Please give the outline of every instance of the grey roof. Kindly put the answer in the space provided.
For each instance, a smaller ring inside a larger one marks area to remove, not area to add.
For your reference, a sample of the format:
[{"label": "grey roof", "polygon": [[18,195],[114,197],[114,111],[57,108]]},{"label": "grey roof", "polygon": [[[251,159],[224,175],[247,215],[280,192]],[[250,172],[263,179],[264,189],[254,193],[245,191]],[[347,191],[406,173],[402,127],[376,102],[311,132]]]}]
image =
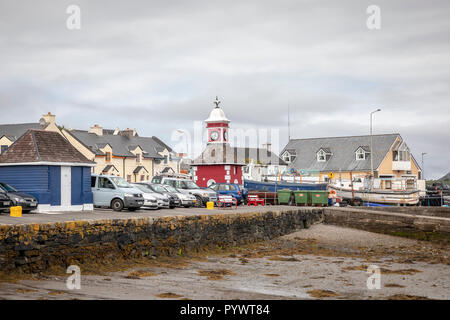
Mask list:
[{"label": "grey roof", "polygon": [[108,144],[112,147],[113,155],[118,156],[135,157],[135,155],[129,151],[133,150],[138,146],[143,150],[144,154],[143,153],[144,158],[163,158],[158,152],[161,152],[166,148],[159,143],[152,137],[143,137],[137,136],[129,138],[125,136],[121,135],[104,134],[100,136],[94,133],[89,133],[88,131],[78,130],[67,131],[79,141],[92,150],[96,154],[103,154],[100,149]]},{"label": "grey roof", "polygon": [[[370,150],[367,146],[370,146],[370,134],[363,136],[333,137],[320,138],[298,139],[291,139],[281,153],[282,155],[285,150],[293,149],[296,153],[296,158],[289,164],[289,168],[294,168],[298,170],[326,171],[366,171],[371,169],[370,159],[371,155]],[[379,135],[373,135],[373,161],[374,170],[379,166],[394,143],[397,138],[402,136],[398,134],[383,134]],[[331,156],[327,157],[327,161],[323,162],[317,161],[317,152],[321,149],[331,152]],[[356,160],[355,152],[361,146],[365,151],[369,151],[366,155],[365,160]]]},{"label": "grey roof", "polygon": [[263,165],[288,165],[275,154],[264,148],[254,148],[232,147],[227,144],[208,144],[202,154],[194,160],[193,164],[237,164],[244,165],[252,159]]},{"label": "grey roof", "polygon": [[143,166],[138,166],[134,169],[133,173],[136,174],[137,174],[142,170],[144,170],[148,173],[147,169]]},{"label": "grey roof", "polygon": [[113,165],[108,165],[101,171],[104,172],[109,172],[109,169],[110,171],[113,167],[116,171],[120,171]]},{"label": "grey roof", "polygon": [[23,123],[19,124],[8,124],[0,125],[0,138],[6,135],[8,139],[14,142],[15,141],[24,134],[30,129],[44,129],[45,127],[38,123]]}]

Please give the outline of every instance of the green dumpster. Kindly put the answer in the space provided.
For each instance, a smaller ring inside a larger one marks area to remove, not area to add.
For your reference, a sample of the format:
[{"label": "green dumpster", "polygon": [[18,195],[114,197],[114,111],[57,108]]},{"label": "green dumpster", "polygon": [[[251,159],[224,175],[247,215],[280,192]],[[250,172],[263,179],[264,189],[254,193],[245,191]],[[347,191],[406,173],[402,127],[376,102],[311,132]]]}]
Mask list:
[{"label": "green dumpster", "polygon": [[296,190],[295,192],[294,190],[295,204],[298,205],[307,205],[308,203],[308,197],[309,191],[307,190]]},{"label": "green dumpster", "polygon": [[278,204],[289,204],[292,192],[293,191],[286,189],[288,190],[278,190],[277,195],[278,193]]},{"label": "green dumpster", "polygon": [[329,193],[328,191],[320,190],[312,190],[314,191],[310,191],[310,196],[311,204],[314,205],[320,205],[324,206],[328,205],[328,197]]}]

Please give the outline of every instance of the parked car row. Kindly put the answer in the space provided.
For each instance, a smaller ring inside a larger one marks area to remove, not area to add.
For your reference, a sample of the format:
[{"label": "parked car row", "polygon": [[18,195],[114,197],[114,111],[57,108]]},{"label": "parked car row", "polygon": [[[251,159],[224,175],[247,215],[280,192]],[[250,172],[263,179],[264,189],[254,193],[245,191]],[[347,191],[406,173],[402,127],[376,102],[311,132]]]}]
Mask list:
[{"label": "parked car row", "polygon": [[35,197],[25,193],[21,192],[12,186],[2,182],[0,182],[0,212],[7,210],[12,206],[22,206],[22,212],[26,213],[37,208],[38,203]]},{"label": "parked car row", "polygon": [[[107,207],[117,211],[125,210],[134,211],[141,208],[146,209],[157,209],[181,207],[205,207],[207,202],[213,202],[217,205],[219,195],[229,195],[236,199],[237,203],[241,204],[246,202],[247,198],[247,190],[237,184],[218,183],[206,188],[199,187],[196,183],[190,180],[186,179],[162,176],[156,176],[150,181],[144,181],[136,183],[130,183],[121,177],[109,175],[91,175],[91,188],[93,195],[93,201],[94,207]],[[35,197],[19,191],[12,186],[5,183],[0,182],[0,211],[8,210],[12,206],[21,206],[24,213],[30,212],[32,210],[37,208],[38,203]]]},{"label": "parked car row", "polygon": [[126,209],[133,211],[139,208],[148,209],[156,209],[182,207],[205,207],[207,202],[213,202],[217,205],[218,195],[231,195],[240,203],[246,202],[247,191],[237,184],[218,184],[214,185],[209,188],[201,188],[193,181],[186,179],[163,176],[156,176],[150,181],[145,181],[134,183],[129,183],[121,177],[101,175],[92,175],[92,189],[95,207],[109,207],[116,211],[120,211]]}]

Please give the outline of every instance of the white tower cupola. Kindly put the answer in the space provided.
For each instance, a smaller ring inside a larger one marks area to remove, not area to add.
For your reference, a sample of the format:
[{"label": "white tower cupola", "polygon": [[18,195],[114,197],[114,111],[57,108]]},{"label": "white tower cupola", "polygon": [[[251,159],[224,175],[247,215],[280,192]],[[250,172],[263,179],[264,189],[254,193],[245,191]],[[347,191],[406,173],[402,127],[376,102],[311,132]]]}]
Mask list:
[{"label": "white tower cupola", "polygon": [[220,102],[217,96],[215,102],[214,100],[215,107],[210,113],[209,117],[205,121],[208,134],[208,143],[228,143],[228,134],[229,124],[230,120],[226,118],[224,111],[219,107]]}]

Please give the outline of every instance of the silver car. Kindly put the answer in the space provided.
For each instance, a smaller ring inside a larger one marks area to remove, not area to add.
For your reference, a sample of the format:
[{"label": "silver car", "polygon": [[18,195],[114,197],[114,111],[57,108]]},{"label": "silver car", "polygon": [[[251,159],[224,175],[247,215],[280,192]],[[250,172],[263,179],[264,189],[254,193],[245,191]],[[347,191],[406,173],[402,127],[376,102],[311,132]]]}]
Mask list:
[{"label": "silver car", "polygon": [[[141,184],[132,184],[132,186],[142,191],[144,198],[146,197],[155,199],[156,201],[157,208],[169,208],[169,198],[166,196],[159,193],[155,192],[146,186]],[[150,200],[150,203],[152,204],[154,203]],[[146,206],[145,203],[144,201],[144,206]]]},{"label": "silver car", "polygon": [[186,194],[181,192],[177,189],[169,185],[162,185],[166,190],[172,194],[174,194],[179,198],[181,202],[180,206],[186,207],[186,208],[194,206],[196,202],[196,197],[190,194]]}]

